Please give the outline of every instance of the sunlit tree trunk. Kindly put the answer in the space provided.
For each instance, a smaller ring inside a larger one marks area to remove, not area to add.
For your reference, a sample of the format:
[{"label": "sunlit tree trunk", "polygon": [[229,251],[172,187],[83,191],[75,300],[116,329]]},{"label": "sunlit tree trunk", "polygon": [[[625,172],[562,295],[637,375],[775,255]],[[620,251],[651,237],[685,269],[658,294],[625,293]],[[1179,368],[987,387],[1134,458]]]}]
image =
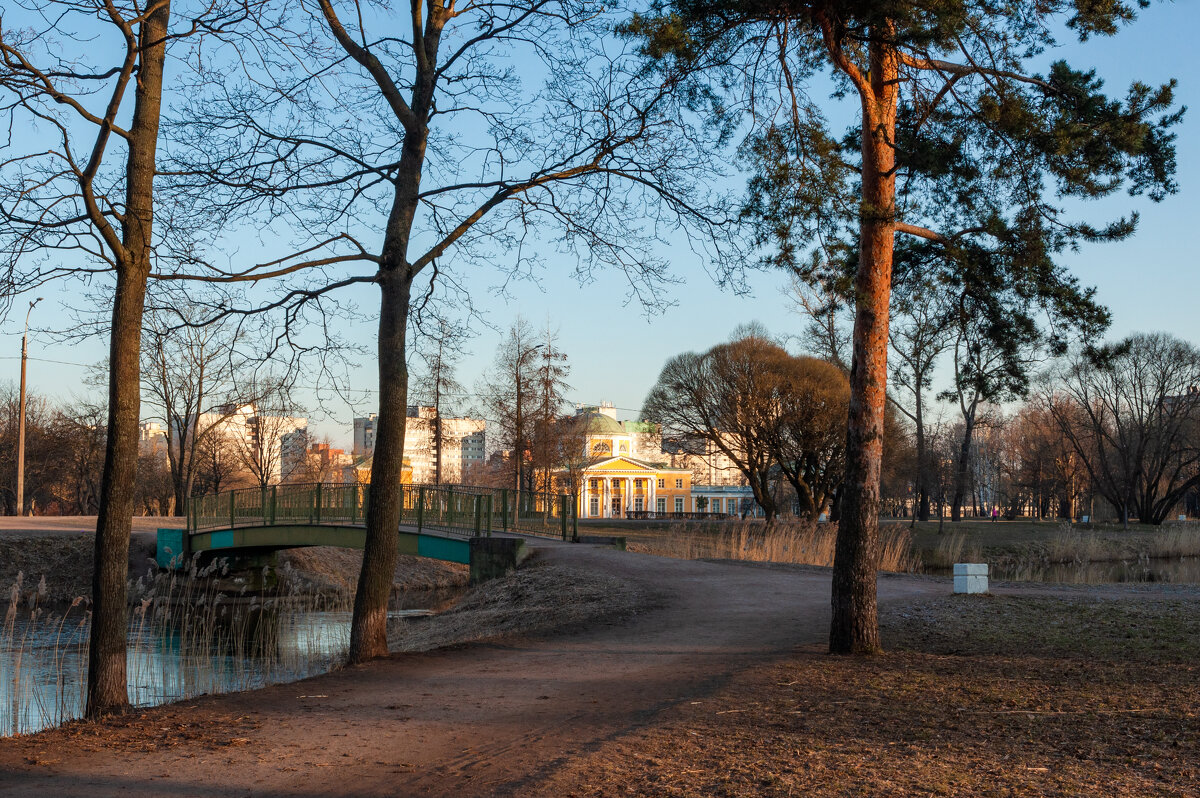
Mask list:
[{"label": "sunlit tree trunk", "polygon": [[[830,652],[842,654],[874,653],[881,650],[877,619],[876,574],[878,555],[878,523],[886,393],[889,309],[895,223],[895,132],[898,96],[898,65],[895,50],[874,40],[870,46],[869,91],[862,87],[862,196],[859,260],[856,276],[855,317],[844,494],[834,561]],[[883,39],[887,31],[877,31]]]}]

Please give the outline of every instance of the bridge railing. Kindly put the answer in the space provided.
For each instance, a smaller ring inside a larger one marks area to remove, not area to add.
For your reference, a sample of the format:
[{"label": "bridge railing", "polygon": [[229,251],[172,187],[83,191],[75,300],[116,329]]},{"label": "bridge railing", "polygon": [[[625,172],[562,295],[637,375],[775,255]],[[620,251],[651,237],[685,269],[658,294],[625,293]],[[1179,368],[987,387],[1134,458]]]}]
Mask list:
[{"label": "bridge railing", "polygon": [[[401,525],[462,535],[488,535],[493,530],[518,532],[567,539],[577,534],[574,502],[567,495],[472,486],[434,485],[403,485],[402,490]],[[370,486],[357,483],[304,483],[242,489],[194,497],[189,506],[188,527],[191,532],[254,526],[297,525],[364,525],[370,502]]]}]

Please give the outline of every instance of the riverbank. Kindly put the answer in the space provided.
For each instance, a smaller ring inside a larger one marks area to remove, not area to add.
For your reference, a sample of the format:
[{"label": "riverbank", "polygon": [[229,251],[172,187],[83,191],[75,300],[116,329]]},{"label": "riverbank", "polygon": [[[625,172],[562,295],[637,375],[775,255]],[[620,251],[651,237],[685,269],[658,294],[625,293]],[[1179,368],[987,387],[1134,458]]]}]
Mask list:
[{"label": "riverbank", "polygon": [[[91,596],[95,517],[62,518],[50,517],[19,518],[3,517],[0,526],[0,589],[7,590],[22,573],[25,592],[38,589],[39,582],[44,579],[44,591],[39,600],[42,604],[69,604],[77,598]],[[277,557],[277,569],[289,581],[288,590],[302,595],[353,596],[361,564],[361,551],[329,547],[315,547],[280,552]],[[398,560],[393,582],[394,592],[463,588],[468,580],[468,568],[463,565],[402,554]],[[184,519],[160,518],[138,518],[135,522],[130,544],[129,571],[131,582],[147,578],[158,571],[155,559],[155,528],[181,528]]]}]

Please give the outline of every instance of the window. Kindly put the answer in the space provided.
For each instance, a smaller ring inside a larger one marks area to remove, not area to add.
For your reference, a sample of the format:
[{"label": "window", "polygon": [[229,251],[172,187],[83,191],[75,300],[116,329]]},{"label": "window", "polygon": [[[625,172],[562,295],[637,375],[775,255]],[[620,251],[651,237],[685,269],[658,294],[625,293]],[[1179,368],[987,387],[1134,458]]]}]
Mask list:
[{"label": "window", "polygon": [[588,517],[598,517],[600,513],[599,506],[599,497],[594,495],[590,497]]},{"label": "window", "polygon": [[644,499],[641,497],[635,497],[634,502],[634,510],[639,512],[644,510]]},{"label": "window", "polygon": [[675,488],[678,489],[682,489],[683,487],[683,479],[681,478],[675,480]]},{"label": "window", "polygon": [[657,487],[660,488],[665,488],[665,479],[661,478],[660,478],[658,479],[657,480]]},{"label": "window", "polygon": [[643,490],[643,479],[634,479],[634,486],[636,490]]},{"label": "window", "polygon": [[656,508],[659,513],[666,513],[666,497],[658,497],[656,503]]},{"label": "window", "polygon": [[684,497],[675,497],[675,512],[680,513],[684,512]]},{"label": "window", "polygon": [[589,482],[589,489],[593,491],[599,490],[600,487],[598,479],[590,479]]}]

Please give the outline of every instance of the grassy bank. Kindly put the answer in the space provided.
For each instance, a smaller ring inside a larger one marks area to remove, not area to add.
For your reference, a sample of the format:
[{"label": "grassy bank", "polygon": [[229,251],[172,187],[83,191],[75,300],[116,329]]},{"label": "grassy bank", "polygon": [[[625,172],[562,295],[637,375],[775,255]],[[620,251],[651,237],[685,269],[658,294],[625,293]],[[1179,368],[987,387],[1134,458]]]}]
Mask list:
[{"label": "grassy bank", "polygon": [[787,661],[739,675],[727,689],[677,707],[652,726],[619,737],[570,767],[545,794],[572,796],[628,795],[707,796],[995,795],[1070,796],[1089,794],[1111,796],[1194,795],[1200,775],[1195,756],[1200,749],[1200,688],[1193,667],[1200,650],[1200,600],[1081,600],[949,597],[909,607],[885,608],[882,623],[889,654],[867,659],[831,657],[814,647]]}]

